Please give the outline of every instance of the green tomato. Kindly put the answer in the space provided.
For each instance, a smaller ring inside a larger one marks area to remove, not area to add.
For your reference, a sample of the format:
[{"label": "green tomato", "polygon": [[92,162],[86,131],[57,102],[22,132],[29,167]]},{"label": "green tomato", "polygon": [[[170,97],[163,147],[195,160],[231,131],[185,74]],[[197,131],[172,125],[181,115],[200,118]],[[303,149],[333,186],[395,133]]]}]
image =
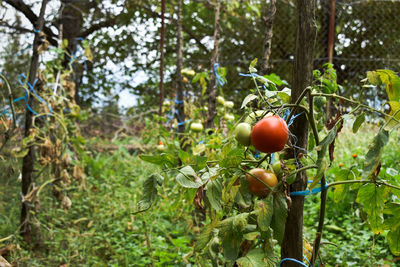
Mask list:
[{"label": "green tomato", "polygon": [[195,122],[191,124],[190,129],[195,132],[201,132],[203,129],[203,125],[199,122]]},{"label": "green tomato", "polygon": [[278,161],[276,162],[272,165],[272,169],[275,174],[277,177],[281,176],[282,172],[281,163],[282,162]]},{"label": "green tomato", "polygon": [[252,128],[251,128],[250,124],[243,122],[244,123],[239,123],[236,127],[234,131],[234,135],[239,144],[246,146],[249,146],[251,143],[251,138],[250,140],[251,132]]},{"label": "green tomato", "polygon": [[228,108],[233,108],[234,106],[234,102],[232,101],[226,101],[225,103],[225,107]]},{"label": "green tomato", "polygon": [[235,119],[234,115],[232,114],[230,114],[228,113],[224,115],[224,119],[228,121],[231,121]]},{"label": "green tomato", "polygon": [[271,112],[265,113],[265,110],[258,110],[249,114],[244,121],[245,122],[251,124],[253,124],[260,119],[263,114],[265,114],[263,118],[273,115]]},{"label": "green tomato", "polygon": [[216,98],[217,102],[218,103],[222,105],[226,104],[225,103],[225,101],[224,97],[220,96],[219,96]]},{"label": "green tomato", "polygon": [[162,144],[159,145],[157,145],[157,151],[161,152],[165,151],[166,148],[167,147]]}]

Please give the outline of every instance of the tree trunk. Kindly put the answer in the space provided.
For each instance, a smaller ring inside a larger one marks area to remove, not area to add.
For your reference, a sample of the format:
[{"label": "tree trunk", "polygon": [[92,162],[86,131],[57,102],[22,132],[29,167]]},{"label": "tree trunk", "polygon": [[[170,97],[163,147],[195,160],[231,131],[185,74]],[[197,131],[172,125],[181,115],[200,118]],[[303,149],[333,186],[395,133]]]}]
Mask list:
[{"label": "tree trunk", "polygon": [[81,10],[77,5],[80,3],[73,3],[77,1],[70,0],[66,0],[64,4],[60,20],[63,30],[63,39],[66,39],[68,42],[67,48],[66,46],[67,53],[64,58],[63,64],[62,64],[65,69],[72,68],[71,79],[75,85],[75,90],[74,99],[77,104],[81,103],[80,102],[79,95],[79,87],[81,83],[83,74],[83,66],[75,61],[74,64],[71,64],[74,59],[75,54],[77,47],[78,42],[77,38],[81,31],[83,20]]},{"label": "tree trunk", "polygon": [[276,10],[276,0],[270,0],[270,4],[269,5],[265,5],[265,14],[263,17],[264,24],[265,28],[264,31],[263,52],[262,60],[261,73],[262,75],[266,75],[271,67],[269,63],[269,58],[270,58],[273,33],[273,21],[275,16]]},{"label": "tree trunk", "polygon": [[178,129],[177,131],[180,138],[181,146],[183,149],[185,146],[185,141],[181,134],[185,132],[185,125],[184,120],[185,122],[184,105],[184,98],[183,94],[184,90],[184,86],[181,73],[183,62],[182,64],[183,58],[183,49],[182,26],[182,0],[178,0],[177,23],[177,59],[176,82],[177,88],[176,97],[177,103],[175,103],[177,112],[176,114],[176,118],[178,121]]},{"label": "tree trunk", "polygon": [[160,42],[160,80],[159,89],[160,93],[159,104],[159,115],[163,114],[162,113],[162,109],[164,98],[164,83],[163,85],[164,75],[163,71],[164,69],[164,47],[165,27],[165,0],[161,0],[161,21]]},{"label": "tree trunk", "polygon": [[[25,196],[30,192],[32,183],[32,177],[34,169],[34,165],[35,159],[34,154],[34,148],[31,144],[28,148],[28,154],[23,158],[22,167],[22,195]],[[29,204],[25,202],[23,198],[22,204],[20,221],[21,225],[20,232],[26,243],[32,243],[32,235],[35,234],[32,230],[32,224],[30,216],[30,212],[31,208]],[[39,59],[38,48],[41,42],[39,33],[36,33],[34,38],[33,47],[33,52],[30,65],[28,80],[28,84],[33,85],[36,78],[39,65]],[[25,114],[25,122],[24,137],[29,137],[33,123],[33,115],[27,107]],[[44,16],[48,0],[43,0],[39,16],[35,29],[41,32],[43,28],[44,22]],[[29,94],[27,101],[30,107],[34,109],[32,98]]]},{"label": "tree trunk", "polygon": [[[314,47],[316,35],[315,12],[316,0],[297,0],[297,26],[296,41],[295,56],[293,72],[293,85],[291,101],[294,104],[305,88],[312,84],[313,59]],[[281,258],[293,258],[302,261],[303,259],[302,249],[303,237],[303,216],[304,196],[294,196],[292,199],[292,204],[289,210],[288,216],[286,221],[285,230],[281,252]],[[296,146],[307,150],[308,142],[308,122],[304,114],[295,119],[291,132],[297,139]],[[295,181],[290,187],[291,191],[298,191],[305,190],[307,183],[307,177],[305,172],[299,172]],[[282,266],[299,266],[297,262],[285,261]],[[305,151],[296,149],[296,155]]]},{"label": "tree trunk", "polygon": [[216,78],[213,69],[214,69],[214,65],[218,60],[218,55],[219,29],[220,6],[219,0],[218,2],[217,0],[215,17],[214,24],[214,33],[213,37],[214,45],[213,53],[211,59],[211,72],[210,79],[208,87],[208,116],[206,124],[206,128],[214,128],[214,119],[217,113],[216,108],[216,99],[217,89]]}]

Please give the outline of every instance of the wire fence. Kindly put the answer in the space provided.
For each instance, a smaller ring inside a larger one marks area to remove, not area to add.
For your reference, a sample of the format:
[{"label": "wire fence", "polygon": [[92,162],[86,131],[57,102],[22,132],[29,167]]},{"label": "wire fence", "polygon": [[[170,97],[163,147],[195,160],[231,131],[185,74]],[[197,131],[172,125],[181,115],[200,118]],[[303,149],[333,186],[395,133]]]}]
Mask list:
[{"label": "wire fence", "polygon": [[[346,91],[341,93],[350,93],[360,85],[360,80],[365,77],[367,71],[378,69],[391,69],[398,72],[400,65],[400,21],[397,16],[400,12],[400,0],[373,0],[349,1],[318,0],[316,15],[317,29],[317,36],[315,50],[314,68],[318,69],[329,60],[328,39],[331,13],[334,10],[333,53],[332,62],[337,70],[338,81]],[[273,24],[272,50],[270,59],[271,71],[290,83],[292,79],[292,69],[294,57],[296,34],[296,10],[295,1],[289,0],[283,1],[277,1],[277,8]],[[263,35],[263,26],[261,19],[259,25],[249,25],[245,23],[240,27],[248,27],[249,36],[243,36],[241,40],[246,40],[244,45],[237,46],[237,51],[225,49],[223,45],[220,49],[220,64],[228,68],[228,86],[235,86],[243,82],[237,73],[247,69],[249,62],[256,57],[261,58],[262,52],[262,39],[254,34]],[[221,44],[225,41],[227,30],[221,24]],[[260,27],[257,33],[255,31],[256,27]],[[334,9],[330,7],[334,1]]]}]

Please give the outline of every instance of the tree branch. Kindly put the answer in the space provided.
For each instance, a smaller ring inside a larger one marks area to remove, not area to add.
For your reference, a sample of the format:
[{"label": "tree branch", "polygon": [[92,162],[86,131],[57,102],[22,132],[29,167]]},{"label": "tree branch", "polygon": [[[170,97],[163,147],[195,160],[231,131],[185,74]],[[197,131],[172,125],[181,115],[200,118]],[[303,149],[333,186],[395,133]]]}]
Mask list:
[{"label": "tree branch", "polygon": [[[5,2],[13,7],[17,10],[24,14],[25,17],[30,21],[34,28],[37,28],[38,18],[34,13],[29,6],[25,4],[22,0],[4,0],[4,2]],[[56,46],[58,45],[57,40],[53,38],[57,36],[53,33],[51,29],[45,26],[43,26],[43,32],[46,34],[47,38],[51,45]]]},{"label": "tree branch", "polygon": [[83,31],[79,34],[79,37],[85,38],[89,35],[96,31],[106,27],[110,27],[114,25],[116,22],[119,16],[120,15],[113,17],[109,18],[106,20],[93,25],[89,28]]}]

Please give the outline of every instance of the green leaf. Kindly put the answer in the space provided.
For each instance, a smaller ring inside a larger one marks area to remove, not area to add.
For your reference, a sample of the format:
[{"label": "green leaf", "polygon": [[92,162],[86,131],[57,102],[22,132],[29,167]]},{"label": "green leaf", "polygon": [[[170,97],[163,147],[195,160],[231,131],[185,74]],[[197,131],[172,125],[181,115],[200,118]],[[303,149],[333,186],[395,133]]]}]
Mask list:
[{"label": "green leaf", "polygon": [[291,94],[291,89],[287,88],[284,88],[282,91],[278,91],[277,95],[281,98],[283,102],[288,103],[290,102]]},{"label": "green leaf", "polygon": [[156,155],[139,155],[139,158],[143,160],[144,161],[154,164],[162,166],[166,165],[169,167],[173,167],[177,165],[177,159],[170,154],[162,153],[164,154]]},{"label": "green leaf", "polygon": [[400,256],[400,227],[396,227],[396,228],[390,230],[388,233],[386,238],[387,238],[391,252],[396,256]]},{"label": "green leaf", "polygon": [[215,231],[219,231],[216,229],[214,229],[216,225],[216,223],[214,222],[205,227],[202,232],[197,238],[197,239],[194,250],[196,251],[200,251],[205,248],[215,234]]},{"label": "green leaf", "polygon": [[145,181],[143,185],[143,193],[140,201],[138,202],[137,207],[137,211],[143,211],[149,209],[157,197],[157,186],[161,185],[163,183],[164,177],[159,174],[151,174]]},{"label": "green leaf", "polygon": [[386,91],[388,95],[389,100],[392,101],[400,101],[400,77],[397,76],[394,71],[388,70],[384,70],[380,69],[382,70],[377,70],[376,72],[379,76],[380,80],[386,85]]},{"label": "green leaf", "polygon": [[363,171],[362,179],[365,179],[369,177],[375,170],[379,164],[381,156],[382,156],[382,151],[383,147],[387,144],[389,137],[389,132],[382,129],[378,133],[374,138],[373,142],[370,146],[368,151],[365,157],[365,161]]},{"label": "green leaf", "polygon": [[221,205],[222,191],[222,184],[221,179],[217,179],[215,180],[211,180],[207,183],[206,188],[206,196],[212,207],[213,208],[217,211],[221,210],[222,209]]},{"label": "green leaf", "polygon": [[381,81],[377,72],[375,71],[368,71],[367,74],[367,78],[368,80],[371,84],[376,86],[381,84]]},{"label": "green leaf", "polygon": [[353,129],[353,133],[356,133],[362,124],[365,120],[365,113],[363,113],[358,116],[357,117],[353,124],[352,131]]},{"label": "green leaf", "polygon": [[261,15],[261,13],[257,6],[250,4],[252,3],[247,2],[247,9],[252,12],[253,12],[258,16],[256,17],[260,17]]},{"label": "green leaf", "polygon": [[361,187],[358,192],[356,201],[362,205],[365,211],[368,215],[368,221],[372,231],[376,234],[380,234],[384,232],[383,215],[384,205],[385,199],[388,194],[389,190],[384,186],[378,187],[374,184],[366,184]]},{"label": "green leaf", "polygon": [[224,157],[220,163],[220,166],[225,168],[236,167],[242,162],[242,158],[243,148],[236,148],[232,150],[231,150],[226,154],[224,154]]},{"label": "green leaf", "polygon": [[246,96],[242,103],[241,109],[242,109],[247,106],[248,103],[255,99],[257,99],[257,96],[253,94],[250,94]]},{"label": "green leaf", "polygon": [[222,243],[224,256],[229,260],[236,260],[243,237],[243,231],[246,227],[247,223],[247,219],[250,213],[242,213],[235,216],[227,218],[219,223],[218,228],[220,231],[220,236],[222,236]]},{"label": "green leaf", "polygon": [[329,132],[325,138],[321,141],[319,146],[316,148],[318,152],[317,151],[318,157],[316,163],[318,167],[317,169],[317,173],[313,180],[313,181],[310,186],[311,190],[312,189],[317,186],[320,181],[321,180],[324,173],[326,167],[326,163],[324,159],[324,158],[329,146],[335,139],[337,131],[337,127],[335,125]]},{"label": "green leaf", "polygon": [[273,212],[273,198],[272,194],[269,194],[267,198],[261,200],[256,203],[257,216],[257,221],[258,225],[262,231],[266,231],[268,230],[271,223]]},{"label": "green leaf", "polygon": [[246,256],[240,258],[237,260],[237,264],[242,267],[249,267],[266,266],[264,260],[264,253],[262,249],[260,248],[256,248],[251,250],[245,255]]},{"label": "green leaf", "polygon": [[[345,184],[340,184],[342,185],[336,185],[334,190],[333,193],[334,194],[333,198],[335,203],[339,203],[343,198],[345,196],[346,196],[349,191],[349,185]],[[349,176],[350,178],[352,174],[351,170],[347,169],[342,169],[335,173],[335,181],[344,181],[349,179]]]},{"label": "green leaf", "polygon": [[273,230],[273,235],[276,240],[277,240],[280,245],[282,242],[285,228],[285,224],[287,215],[287,209],[288,211],[285,195],[281,192],[279,192],[273,195],[273,214],[271,223],[271,227],[274,231]]},{"label": "green leaf", "polygon": [[200,178],[196,175],[195,171],[193,170],[191,166],[186,166],[181,169],[180,168],[180,172],[176,177],[177,182],[182,186],[186,188],[198,188],[203,185],[203,183]]},{"label": "green leaf", "polygon": [[288,82],[284,80],[283,80],[277,75],[273,73],[269,75],[264,75],[264,77],[278,86],[280,86],[284,85],[288,86]]}]

